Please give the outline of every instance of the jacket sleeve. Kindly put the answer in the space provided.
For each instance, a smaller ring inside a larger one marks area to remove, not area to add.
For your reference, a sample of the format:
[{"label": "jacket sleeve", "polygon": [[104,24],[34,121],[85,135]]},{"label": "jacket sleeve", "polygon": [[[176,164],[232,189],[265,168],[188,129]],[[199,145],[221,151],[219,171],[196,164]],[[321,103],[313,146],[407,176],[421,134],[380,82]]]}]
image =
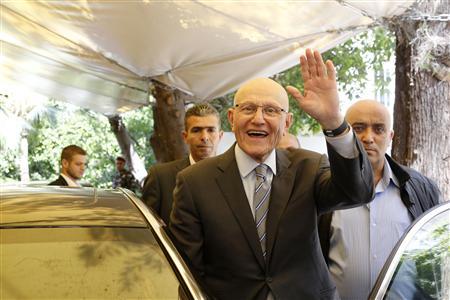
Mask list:
[{"label": "jacket sleeve", "polygon": [[331,145],[327,144],[329,159],[329,166],[326,156],[322,156],[319,163],[319,170],[317,176],[315,187],[315,197],[319,214],[332,210],[355,207],[371,201],[374,195],[373,174],[370,162],[358,139],[354,137],[359,154],[356,158],[343,158]]},{"label": "jacket sleeve", "polygon": [[148,173],[142,192],[142,199],[145,204],[149,207],[156,211],[159,216],[161,213],[161,190],[158,175],[157,169],[155,167],[151,167]]}]

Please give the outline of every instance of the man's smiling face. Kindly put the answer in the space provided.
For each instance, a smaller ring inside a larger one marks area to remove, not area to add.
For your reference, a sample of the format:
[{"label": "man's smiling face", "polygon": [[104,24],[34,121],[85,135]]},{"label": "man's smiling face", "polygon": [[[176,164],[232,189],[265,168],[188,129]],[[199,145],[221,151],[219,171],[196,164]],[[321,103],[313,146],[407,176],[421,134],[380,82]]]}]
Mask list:
[{"label": "man's smiling face", "polygon": [[274,81],[266,78],[257,78],[245,84],[240,88],[236,94],[234,103],[235,107],[229,110],[228,116],[239,147],[256,161],[260,162],[264,161],[276,146],[287,128],[290,124],[292,118],[288,112],[288,98],[284,88]]}]

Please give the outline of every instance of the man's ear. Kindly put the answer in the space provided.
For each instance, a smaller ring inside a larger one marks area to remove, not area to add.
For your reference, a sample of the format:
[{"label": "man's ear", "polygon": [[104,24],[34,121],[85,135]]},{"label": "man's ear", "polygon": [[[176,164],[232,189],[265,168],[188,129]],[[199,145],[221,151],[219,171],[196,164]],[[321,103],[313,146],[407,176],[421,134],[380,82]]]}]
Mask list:
[{"label": "man's ear", "polygon": [[287,133],[292,124],[293,120],[293,114],[289,112],[289,113],[286,114],[285,131],[283,131]]},{"label": "man's ear", "polygon": [[61,162],[62,167],[65,169],[67,169],[69,165],[69,161],[66,159],[62,159]]},{"label": "man's ear", "polygon": [[219,133],[219,141],[223,136],[223,132],[224,134],[223,130],[220,130]]},{"label": "man's ear", "polygon": [[183,140],[186,142],[187,136],[188,135],[186,131],[184,130],[182,133]]},{"label": "man's ear", "polygon": [[234,133],[234,115],[235,111],[234,108],[229,108],[227,113],[227,117],[231,127],[231,128]]}]

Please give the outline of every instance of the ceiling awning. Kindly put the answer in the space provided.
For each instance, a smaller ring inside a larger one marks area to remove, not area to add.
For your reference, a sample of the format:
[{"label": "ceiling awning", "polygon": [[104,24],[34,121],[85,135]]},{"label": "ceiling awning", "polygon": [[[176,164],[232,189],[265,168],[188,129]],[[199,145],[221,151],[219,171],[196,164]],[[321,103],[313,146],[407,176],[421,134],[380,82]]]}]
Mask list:
[{"label": "ceiling awning", "polygon": [[148,0],[118,1],[25,1],[1,1],[1,80],[18,82],[31,88],[40,93],[106,114],[113,114],[129,110],[149,103],[149,89],[153,79],[170,87],[184,91],[198,101],[209,100],[233,91],[245,81],[258,76],[271,76],[297,64],[299,55],[308,47],[325,51],[377,23],[403,13],[415,1],[341,1],[312,1],[154,1]]}]

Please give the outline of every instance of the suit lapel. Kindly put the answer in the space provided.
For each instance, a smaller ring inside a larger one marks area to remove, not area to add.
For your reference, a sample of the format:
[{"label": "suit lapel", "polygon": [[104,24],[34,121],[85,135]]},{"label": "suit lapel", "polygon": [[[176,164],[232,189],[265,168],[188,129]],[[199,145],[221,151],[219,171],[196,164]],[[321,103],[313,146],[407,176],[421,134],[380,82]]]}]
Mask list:
[{"label": "suit lapel", "polygon": [[267,259],[270,259],[275,240],[279,222],[288,202],[290,194],[293,188],[295,177],[295,170],[287,168],[290,166],[291,162],[284,151],[277,151],[277,175],[272,178],[272,185],[266,229],[267,235],[267,242],[266,247],[268,252],[267,255]]},{"label": "suit lapel", "polygon": [[257,235],[256,227],[252,213],[245,192],[237,165],[234,153],[234,145],[222,156],[222,158],[218,165],[218,168],[221,172],[216,179],[217,183],[227,202],[238,222],[244,235],[248,242],[258,262],[263,270],[265,264],[260,244]]}]

